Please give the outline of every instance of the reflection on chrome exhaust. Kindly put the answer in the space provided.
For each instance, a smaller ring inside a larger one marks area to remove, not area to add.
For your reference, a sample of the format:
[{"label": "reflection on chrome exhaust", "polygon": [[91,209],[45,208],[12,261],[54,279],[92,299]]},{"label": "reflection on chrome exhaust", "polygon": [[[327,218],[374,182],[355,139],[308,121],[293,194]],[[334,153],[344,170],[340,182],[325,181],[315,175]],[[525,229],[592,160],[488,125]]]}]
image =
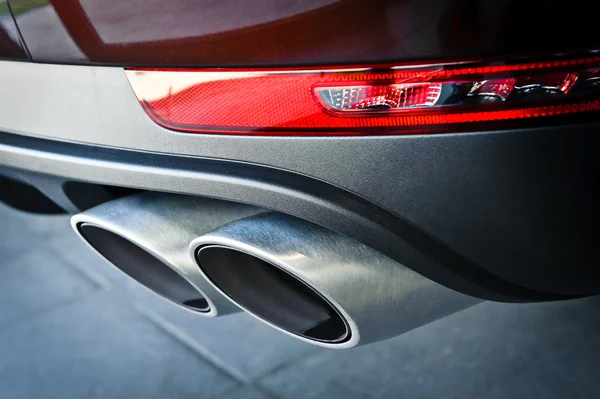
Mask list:
[{"label": "reflection on chrome exhaust", "polygon": [[216,316],[238,311],[236,307],[226,300],[206,281],[188,254],[188,244],[194,238],[232,221],[260,212],[259,208],[222,201],[161,193],[143,193],[108,202],[72,217],[71,223],[76,232],[98,253],[126,274],[153,291],[179,305],[206,316]]},{"label": "reflection on chrome exhaust", "polygon": [[190,251],[205,276],[215,287],[239,306],[273,327],[305,341],[328,347],[347,348],[387,339],[477,303],[477,299],[461,294],[436,283],[372,249],[348,237],[305,221],[285,215],[270,212],[256,215],[233,222],[191,242]]}]

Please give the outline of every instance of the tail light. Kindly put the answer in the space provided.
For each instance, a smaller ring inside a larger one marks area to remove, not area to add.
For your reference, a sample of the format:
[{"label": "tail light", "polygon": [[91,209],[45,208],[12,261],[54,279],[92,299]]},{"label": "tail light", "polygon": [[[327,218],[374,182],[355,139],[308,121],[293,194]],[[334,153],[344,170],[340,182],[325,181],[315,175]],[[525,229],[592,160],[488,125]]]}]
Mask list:
[{"label": "tail light", "polygon": [[403,66],[379,66],[348,69],[257,69],[239,70],[217,69],[207,70],[161,69],[128,70],[127,74],[138,99],[149,116],[157,123],[167,128],[183,132],[260,135],[387,135],[431,132],[439,133],[463,130],[467,125],[484,122],[539,118],[600,110],[600,55],[590,53],[583,57],[556,57],[534,62],[477,63],[473,62]]}]

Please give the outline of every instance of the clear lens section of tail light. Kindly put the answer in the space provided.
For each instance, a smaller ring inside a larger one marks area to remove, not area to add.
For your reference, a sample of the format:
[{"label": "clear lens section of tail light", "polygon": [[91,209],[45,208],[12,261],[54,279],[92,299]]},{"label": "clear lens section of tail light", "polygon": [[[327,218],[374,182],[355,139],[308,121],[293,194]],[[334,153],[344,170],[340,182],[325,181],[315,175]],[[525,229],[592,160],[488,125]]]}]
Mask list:
[{"label": "clear lens section of tail light", "polygon": [[[491,64],[472,62],[420,65],[381,65],[353,68],[213,70],[192,69],[129,69],[127,75],[137,97],[146,112],[156,123],[173,130],[198,133],[299,136],[310,135],[384,135],[464,131],[468,129],[506,128],[508,121],[522,119],[538,119],[561,115],[600,111],[600,54],[593,52],[581,57],[561,55],[535,61],[507,61]],[[483,125],[493,121],[494,125]]]},{"label": "clear lens section of tail light", "polygon": [[337,87],[315,88],[315,92],[319,100],[328,108],[337,111],[370,110],[383,109],[397,109],[434,106],[439,99],[441,91],[442,84],[426,84],[418,83],[416,84],[402,84],[372,85]]},{"label": "clear lens section of tail light", "polygon": [[506,101],[512,92],[515,86],[516,79],[511,78],[507,79],[496,79],[473,82],[472,87],[468,95],[470,97],[490,97],[494,101]]},{"label": "clear lens section of tail light", "polygon": [[575,85],[579,77],[579,73],[574,72],[572,73],[557,73],[538,76],[526,76],[518,78],[515,87],[512,97],[513,100],[528,100],[538,99],[543,100],[555,96],[563,96],[568,94]]},{"label": "clear lens section of tail light", "polygon": [[546,90],[558,92],[564,94],[568,94],[568,93],[574,85],[578,79],[578,73],[556,73],[554,74],[550,74],[539,76],[526,76],[518,78],[516,84],[518,90],[522,90],[542,88]]}]

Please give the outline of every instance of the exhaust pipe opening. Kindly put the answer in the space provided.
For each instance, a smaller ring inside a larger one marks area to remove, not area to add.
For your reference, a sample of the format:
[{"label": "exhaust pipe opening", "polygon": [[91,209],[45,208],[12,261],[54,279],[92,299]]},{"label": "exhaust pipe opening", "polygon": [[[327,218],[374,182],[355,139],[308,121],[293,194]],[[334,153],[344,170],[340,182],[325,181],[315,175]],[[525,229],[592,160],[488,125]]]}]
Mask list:
[{"label": "exhaust pipe opening", "polygon": [[211,310],[209,303],[196,288],[178,273],[154,256],[127,239],[108,230],[86,223],[82,223],[77,226],[80,233],[92,247],[114,265],[126,274],[156,293],[180,305],[195,311],[205,313]]},{"label": "exhaust pipe opening", "polygon": [[222,296],[202,274],[189,253],[188,245],[195,238],[226,224],[262,212],[260,208],[218,200],[162,193],[144,192],[104,203],[72,217],[71,224],[75,231],[91,248],[121,271],[153,292],[175,304],[206,317],[214,317],[241,311],[230,300]]},{"label": "exhaust pipe opening", "polygon": [[232,222],[192,241],[190,245],[190,253],[200,271],[214,287],[239,307],[271,326],[304,341],[331,348],[349,348],[390,338],[474,304],[477,300],[449,289],[434,282],[367,246],[348,237],[304,220],[273,212],[265,212]]},{"label": "exhaust pipe opening", "polygon": [[346,341],[350,335],[347,323],[332,305],[325,298],[312,288],[289,273],[272,264],[255,256],[233,249],[216,245],[209,245],[199,249],[196,254],[198,264],[208,278],[224,293],[246,310],[259,317],[284,330],[307,339],[327,343],[340,343]]}]

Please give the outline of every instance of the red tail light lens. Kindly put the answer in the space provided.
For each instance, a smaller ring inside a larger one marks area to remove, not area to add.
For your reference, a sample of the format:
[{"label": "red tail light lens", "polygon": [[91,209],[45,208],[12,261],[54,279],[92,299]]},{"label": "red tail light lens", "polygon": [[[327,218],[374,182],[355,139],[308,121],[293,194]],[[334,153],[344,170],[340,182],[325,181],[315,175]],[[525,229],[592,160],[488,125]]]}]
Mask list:
[{"label": "red tail light lens", "polygon": [[255,69],[251,70],[128,70],[127,74],[140,103],[155,122],[167,128],[185,132],[262,135],[370,135],[457,131],[472,123],[542,117],[600,110],[600,56],[593,54],[582,58],[559,58],[548,61],[494,65],[471,63],[438,64],[422,66],[380,66],[372,68],[303,70],[294,69],[282,70]]}]

